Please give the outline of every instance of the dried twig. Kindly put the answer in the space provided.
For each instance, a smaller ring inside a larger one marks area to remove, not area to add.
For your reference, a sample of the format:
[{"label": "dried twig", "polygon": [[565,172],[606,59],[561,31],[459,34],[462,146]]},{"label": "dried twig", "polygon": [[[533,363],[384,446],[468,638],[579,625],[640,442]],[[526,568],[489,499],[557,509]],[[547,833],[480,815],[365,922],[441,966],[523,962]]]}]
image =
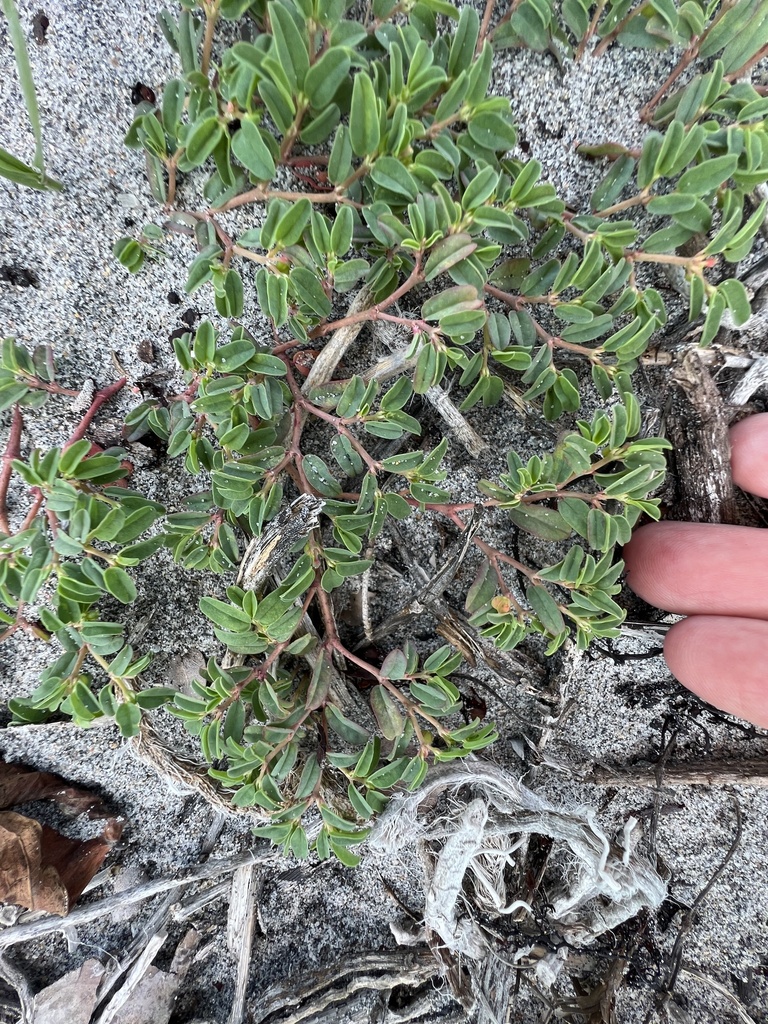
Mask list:
[{"label": "dried twig", "polygon": [[277,853],[270,848],[260,852],[250,850],[225,858],[209,860],[177,878],[164,877],[150,881],[90,905],[76,908],[65,918],[53,917],[12,926],[0,932],[0,951],[21,942],[28,942],[64,929],[81,925],[99,919],[125,907],[145,900],[162,893],[234,872],[237,868],[249,864],[265,863],[277,859]]},{"label": "dried twig", "polygon": [[697,522],[734,522],[736,513],[734,487],[730,472],[729,416],[719,392],[707,368],[696,350],[690,349],[672,375],[679,388],[667,421],[668,436],[674,447],[679,496],[674,518]]},{"label": "dried twig", "polygon": [[[337,366],[346,351],[359,334],[365,321],[361,321],[341,327],[335,331],[316,359],[302,387],[302,392],[306,395],[310,390],[331,380]],[[349,306],[347,315],[352,316],[370,307],[374,293],[365,285],[357,294]]]},{"label": "dried twig", "polygon": [[740,380],[734,384],[728,395],[728,402],[732,405],[744,405],[750,400],[756,391],[768,384],[768,357],[764,356],[754,361]]},{"label": "dried twig", "polygon": [[[149,919],[140,929],[120,959],[106,970],[99,985],[95,1009],[92,1015],[98,1024],[109,1024],[118,1010],[125,1002],[131,990],[141,979],[167,937],[167,925],[174,896],[167,893],[160,905],[154,910]],[[123,991],[128,985],[128,994],[124,996]],[[148,950],[154,950],[147,961]],[[142,964],[141,970],[136,967]]]},{"label": "dried twig", "polygon": [[[460,535],[444,558],[442,566],[431,579],[416,560],[409,557],[407,563],[421,580],[422,584],[415,594],[398,610],[391,614],[373,630],[368,640],[373,643],[387,635],[416,616],[422,614],[441,598],[444,591],[455,576],[469,549],[472,539],[479,528],[484,510],[481,506],[477,506],[467,527]],[[404,541],[398,530],[395,540],[404,547]]]},{"label": "dried twig", "polygon": [[320,516],[325,504],[323,500],[304,493],[282,511],[262,532],[249,543],[241,561],[236,584],[246,590],[256,591],[257,595],[284,555],[291,551],[298,541],[308,536],[310,532],[319,526]]},{"label": "dried twig", "polygon": [[687,965],[682,965],[680,969],[680,973],[700,981],[727,999],[733,1008],[742,1024],[756,1024],[755,1020],[745,1009],[738,997],[724,985],[715,979]]},{"label": "dried twig", "polygon": [[96,1024],[111,1024],[115,1017],[132,997],[135,990],[144,978],[148,969],[168,937],[168,931],[163,928],[150,937],[140,954],[125,974],[124,981],[101,1014],[96,1018]]},{"label": "dried twig", "polygon": [[[768,786],[768,758],[756,758],[732,760],[726,758],[719,761],[699,761],[682,764],[667,764],[664,769],[664,782],[666,786],[715,786],[736,785],[758,787]],[[583,781],[599,786],[658,788],[653,764],[642,765],[619,766],[597,765],[589,773]]]},{"label": "dried twig", "polygon": [[230,904],[227,926],[227,944],[230,952],[236,955],[237,959],[235,990],[227,1024],[241,1024],[244,1016],[255,920],[257,879],[254,865],[250,864],[238,868],[234,874],[232,882]]},{"label": "dried twig", "polygon": [[473,428],[450,398],[445,390],[437,385],[426,390],[425,397],[445,423],[452,437],[461,444],[472,458],[476,458],[489,449],[488,444]]},{"label": "dried twig", "polygon": [[466,553],[467,547],[480,523],[475,514],[445,558],[445,565],[431,578],[408,547],[399,530],[392,524],[390,532],[418,586],[416,593],[372,632],[371,637],[375,640],[389,634],[415,617],[427,613],[437,618],[436,632],[457,648],[472,666],[481,660],[497,678],[507,686],[514,679],[517,687],[533,696],[540,696],[539,691],[532,690],[517,681],[522,670],[529,676],[540,678],[544,671],[537,663],[517,649],[513,655],[499,650],[492,642],[481,636],[479,631],[470,626],[464,615],[453,608],[440,596],[453,578]]},{"label": "dried twig", "polygon": [[742,835],[742,818],[740,805],[736,797],[731,797],[735,815],[735,834],[731,844],[721,863],[712,875],[704,888],[700,891],[691,905],[684,913],[673,948],[669,956],[669,969],[666,982],[656,998],[658,1007],[665,1007],[671,999],[679,975],[683,967],[682,956],[685,942],[693,928],[698,910],[723,874],[734,855],[740,843]]},{"label": "dried twig", "polygon": [[[294,977],[272,986],[259,996],[259,1005],[252,1011],[251,1024],[259,1024],[273,1015],[289,1010],[296,1010],[289,1016],[279,1017],[280,1024],[294,1024],[315,1016],[331,1005],[346,1003],[353,993],[368,990],[388,991],[398,986],[417,987],[438,974],[438,966],[430,952],[364,953],[322,970],[304,976],[299,985]],[[351,976],[350,980],[342,986],[342,982]],[[316,996],[311,1003],[306,1002]]]},{"label": "dried twig", "polygon": [[206,906],[216,900],[225,896],[231,890],[231,883],[227,880],[223,880],[175,903],[171,906],[170,913],[174,921],[184,921],[195,915]]},{"label": "dried twig", "polygon": [[0,955],[0,978],[15,990],[20,1004],[20,1016],[17,1024],[34,1024],[34,996],[30,985],[22,971],[15,965],[10,962],[6,955]]}]

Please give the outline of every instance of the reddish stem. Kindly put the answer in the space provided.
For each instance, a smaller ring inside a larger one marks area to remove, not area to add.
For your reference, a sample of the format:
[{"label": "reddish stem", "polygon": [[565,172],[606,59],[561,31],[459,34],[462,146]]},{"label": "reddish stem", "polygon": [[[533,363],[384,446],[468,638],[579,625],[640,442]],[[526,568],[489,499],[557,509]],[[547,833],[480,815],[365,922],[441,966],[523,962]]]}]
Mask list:
[{"label": "reddish stem", "polygon": [[19,532],[22,532],[30,527],[42,505],[44,501],[44,496],[40,488],[34,487],[30,492],[33,498],[32,503],[22,524]]},{"label": "reddish stem", "polygon": [[735,71],[724,76],[724,80],[732,83],[736,81],[746,74],[754,65],[768,55],[768,43],[762,47],[748,60],[739,68]]},{"label": "reddish stem", "polygon": [[124,377],[114,383],[98,391],[94,396],[90,407],[85,413],[70,437],[63,447],[66,451],[70,446],[83,438],[98,410],[124,387],[128,379]]},{"label": "reddish stem", "polygon": [[[309,338],[313,340],[335,331],[343,327],[350,326],[361,322],[379,319],[394,319],[388,316],[383,316],[383,310],[394,304],[414,287],[423,281],[423,275],[421,271],[421,254],[419,253],[413,269],[410,275],[396,291],[377,305],[348,316],[334,322],[319,326],[309,333]],[[413,321],[401,318],[393,318],[398,322],[412,323]]]},{"label": "reddish stem", "polygon": [[52,394],[56,394],[71,397],[76,397],[80,395],[81,391],[77,389],[72,389],[66,388],[54,382],[47,382],[38,377],[22,375],[22,382],[27,386],[36,390],[41,390]]},{"label": "reddish stem", "polygon": [[480,51],[487,36],[493,12],[496,5],[496,0],[486,0],[486,3],[483,16],[480,27],[476,49],[476,56],[479,55]]},{"label": "reddish stem", "polygon": [[0,469],[0,531],[7,535],[11,533],[8,519],[7,494],[12,471],[12,461],[20,457],[20,442],[23,425],[23,420],[19,406],[14,404],[9,435],[5,450],[2,456],[2,465]]}]

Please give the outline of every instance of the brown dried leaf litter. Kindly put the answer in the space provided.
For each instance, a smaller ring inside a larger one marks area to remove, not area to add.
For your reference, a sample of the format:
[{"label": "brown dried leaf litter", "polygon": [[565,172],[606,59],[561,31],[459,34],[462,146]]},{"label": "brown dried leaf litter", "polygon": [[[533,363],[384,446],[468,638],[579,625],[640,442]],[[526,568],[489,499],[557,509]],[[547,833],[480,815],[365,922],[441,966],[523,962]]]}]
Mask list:
[{"label": "brown dried leaf litter", "polygon": [[[0,902],[18,905],[30,910],[66,915],[99,869],[122,832],[122,820],[111,813],[96,794],[69,784],[59,776],[20,765],[0,762]],[[84,813],[89,819],[104,821],[102,835],[85,841],[67,837],[50,826],[8,808],[44,799],[52,799],[66,816],[74,818]]]}]

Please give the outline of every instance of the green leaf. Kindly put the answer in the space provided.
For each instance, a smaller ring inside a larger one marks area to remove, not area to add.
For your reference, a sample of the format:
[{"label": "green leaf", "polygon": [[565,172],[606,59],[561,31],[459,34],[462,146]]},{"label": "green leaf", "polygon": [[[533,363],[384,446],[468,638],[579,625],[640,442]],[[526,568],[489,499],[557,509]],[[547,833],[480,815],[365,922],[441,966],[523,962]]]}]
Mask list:
[{"label": "green leaf", "polygon": [[547,631],[554,635],[559,635],[565,628],[564,620],[555,600],[543,586],[529,585],[526,589],[526,596],[535,615]]},{"label": "green leaf", "polygon": [[316,315],[320,317],[328,316],[331,311],[331,304],[316,273],[305,267],[296,267],[290,273],[290,283],[299,301]]},{"label": "green leaf", "polygon": [[397,784],[402,777],[408,765],[410,758],[406,757],[400,757],[389,764],[382,767],[369,776],[367,781],[372,786],[383,789],[387,789]]},{"label": "green leaf", "polygon": [[525,504],[508,510],[509,517],[519,528],[532,535],[548,541],[566,540],[571,534],[571,528],[557,511],[530,504]]},{"label": "green leaf", "polygon": [[485,112],[472,117],[468,124],[468,131],[470,138],[483,148],[496,152],[509,150],[515,146],[517,139],[517,133],[513,125],[496,112]]},{"label": "green leaf", "polygon": [[718,285],[718,294],[723,296],[737,326],[743,325],[751,316],[751,309],[748,292],[743,282],[735,278],[728,278]]},{"label": "green leaf", "polygon": [[[61,184],[45,175],[41,125],[35,87],[27,50],[24,32],[18,10],[14,0],[2,0],[2,8],[7,20],[23,97],[24,106],[28,114],[35,142],[35,150],[36,184],[32,181],[21,181],[37,189],[47,188],[62,189]],[[19,172],[19,165],[25,169],[30,170],[5,150],[0,150],[0,169],[5,162],[5,170],[9,170]],[[8,175],[13,180],[19,180]]]},{"label": "green leaf", "polygon": [[703,329],[699,341],[701,346],[707,346],[713,341],[718,331],[726,306],[726,302],[725,295],[718,290],[709,300],[709,306],[705,320]]},{"label": "green leaf", "polygon": [[[128,237],[119,238],[112,248],[113,254],[122,265],[128,269],[130,273],[137,273],[143,265],[145,260],[145,254],[138,242]],[[0,173],[2,173],[2,164],[0,164]]]},{"label": "green leaf", "polygon": [[274,0],[269,6],[269,14],[272,31],[272,36],[280,65],[296,91],[303,90],[306,75],[309,69],[309,57],[306,40],[286,7],[278,0]]},{"label": "green leaf", "polygon": [[312,120],[304,123],[299,134],[302,142],[308,145],[316,145],[325,141],[339,124],[341,114],[339,108],[336,104],[332,104]]},{"label": "green leaf", "polygon": [[425,321],[436,321],[452,314],[481,309],[482,301],[478,296],[477,290],[471,286],[457,286],[444,290],[427,300],[422,307],[422,316]]},{"label": "green leaf", "polygon": [[468,233],[461,233],[450,235],[436,244],[433,248],[426,263],[424,270],[424,281],[430,281],[445,272],[470,255],[477,249],[477,243]]},{"label": "green leaf", "polygon": [[298,242],[310,220],[311,212],[311,205],[307,199],[301,199],[293,204],[280,218],[275,229],[275,240],[272,247],[288,247]]},{"label": "green leaf", "polygon": [[77,468],[90,451],[91,447],[91,442],[85,439],[82,439],[69,446],[62,454],[59,463],[59,471],[60,475],[66,478],[71,477]]},{"label": "green leaf", "polygon": [[352,147],[349,130],[342,124],[337,130],[331,150],[328,165],[328,178],[335,186],[340,184],[351,174],[352,164]]},{"label": "green leaf", "polygon": [[201,166],[212,153],[223,137],[224,129],[217,117],[209,117],[202,119],[192,126],[186,140],[186,157],[192,167]]},{"label": "green leaf", "polygon": [[404,722],[401,714],[393,698],[384,687],[377,685],[371,691],[370,699],[371,707],[382,735],[389,741],[395,741],[403,734]]},{"label": "green leaf", "polygon": [[338,47],[330,47],[307,72],[304,83],[304,91],[309,100],[313,110],[321,110],[331,103],[340,87],[348,78],[350,66],[350,57],[346,48]]},{"label": "green leaf", "polygon": [[128,738],[137,735],[139,731],[141,722],[141,712],[139,707],[133,703],[121,703],[117,709],[114,717],[122,736]]},{"label": "green leaf", "polygon": [[240,128],[233,136],[231,142],[232,151],[237,158],[254,176],[257,180],[267,182],[273,178],[276,170],[274,160],[270,151],[263,139],[261,133],[252,120],[244,119],[241,123]]},{"label": "green leaf", "polygon": [[463,193],[461,201],[463,209],[473,211],[488,204],[497,189],[500,177],[497,171],[490,166],[484,168],[470,181]]},{"label": "green leaf", "polygon": [[364,820],[368,820],[375,812],[366,801],[358,789],[350,782],[347,791],[347,796],[357,815]]},{"label": "green leaf", "polygon": [[738,156],[730,154],[709,159],[685,172],[677,182],[676,191],[697,196],[703,196],[712,192],[732,176],[738,165]]},{"label": "green leaf", "polygon": [[376,184],[398,196],[411,200],[415,200],[418,194],[418,187],[415,180],[400,161],[390,156],[381,156],[375,163],[370,173],[370,177]]},{"label": "green leaf", "polygon": [[380,139],[379,107],[372,81],[365,72],[360,72],[355,75],[353,87],[349,119],[349,136],[353,152],[358,156],[362,157],[374,154],[378,147]]},{"label": "green leaf", "polygon": [[724,252],[725,259],[730,262],[737,262],[745,257],[751,249],[754,237],[764,221],[768,200],[763,200],[748,220],[731,240]]},{"label": "green leaf", "polygon": [[302,468],[310,485],[322,495],[333,498],[342,493],[342,488],[330,471],[325,463],[320,457],[310,454],[303,457],[302,462]]},{"label": "green leaf", "polygon": [[448,72],[451,77],[458,75],[465,69],[471,66],[474,56],[479,33],[480,19],[478,13],[471,6],[467,5],[461,8],[458,22],[451,43],[448,60]]},{"label": "green leaf", "polygon": [[270,115],[281,133],[285,135],[289,131],[296,112],[295,107],[290,97],[270,79],[264,78],[259,82],[258,91]]},{"label": "green leaf", "polygon": [[324,713],[329,726],[342,740],[357,746],[364,746],[370,738],[369,732],[348,718],[332,704],[326,704]]},{"label": "green leaf", "polygon": [[130,604],[137,599],[137,590],[134,582],[125,570],[115,566],[112,566],[104,570],[103,578],[105,586],[109,593],[116,598],[123,604]]},{"label": "green leaf", "polygon": [[241,609],[232,604],[210,597],[201,597],[199,604],[200,610],[214,623],[224,629],[234,632],[245,632],[251,628],[251,617]]},{"label": "green leaf", "polygon": [[590,202],[593,210],[603,210],[612,205],[619,196],[624,187],[630,180],[635,167],[635,160],[627,155],[623,155],[614,161],[609,170],[592,194]]},{"label": "green leaf", "polygon": [[396,680],[405,678],[407,673],[408,665],[407,659],[404,653],[400,650],[396,649],[389,653],[384,660],[380,671],[382,677]]}]

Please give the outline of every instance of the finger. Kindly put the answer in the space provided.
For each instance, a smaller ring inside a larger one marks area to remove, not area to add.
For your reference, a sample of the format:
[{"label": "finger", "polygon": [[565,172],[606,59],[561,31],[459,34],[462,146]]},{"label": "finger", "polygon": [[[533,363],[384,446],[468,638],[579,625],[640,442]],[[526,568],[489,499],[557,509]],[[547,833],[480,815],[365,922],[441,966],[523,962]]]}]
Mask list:
[{"label": "finger", "polygon": [[670,669],[680,682],[710,704],[764,728],[768,728],[768,674],[765,667],[768,654],[768,622],[755,619],[697,615],[675,624],[665,638],[664,655]]},{"label": "finger", "polygon": [[731,462],[733,479],[737,486],[744,490],[763,497],[768,497],[768,413],[751,416],[734,425],[729,432],[732,449]]},{"label": "finger", "polygon": [[628,586],[648,603],[675,613],[743,616],[750,618],[768,618],[768,532],[747,527],[714,524],[663,522],[640,527],[623,550]]}]

